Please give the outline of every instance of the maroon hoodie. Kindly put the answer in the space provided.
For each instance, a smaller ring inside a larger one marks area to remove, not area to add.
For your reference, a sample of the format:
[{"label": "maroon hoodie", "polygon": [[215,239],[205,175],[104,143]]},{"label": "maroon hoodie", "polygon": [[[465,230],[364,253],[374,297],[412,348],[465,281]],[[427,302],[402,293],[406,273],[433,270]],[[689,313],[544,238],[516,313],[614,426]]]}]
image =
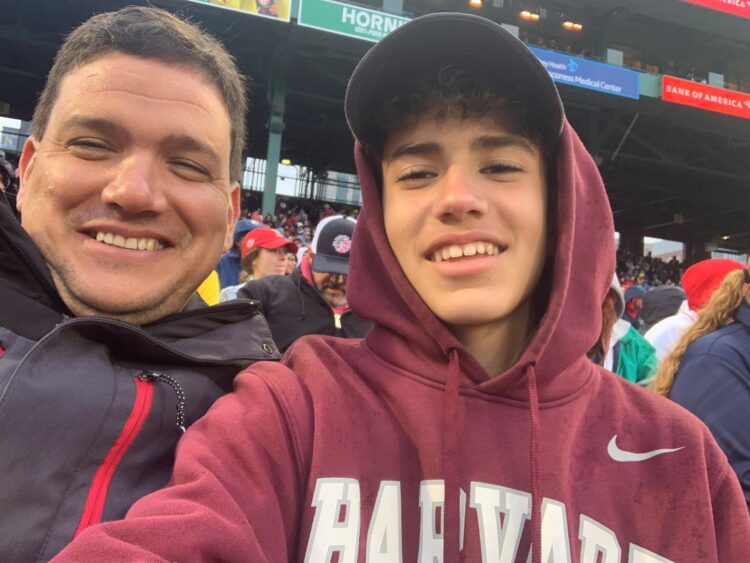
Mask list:
[{"label": "maroon hoodie", "polygon": [[526,562],[533,542],[537,546],[532,560],[550,562],[750,562],[750,519],[737,479],[707,429],[687,411],[590,363],[584,356],[599,335],[600,307],[614,270],[613,224],[605,191],[594,163],[570,126],[566,124],[557,158],[556,238],[547,311],[517,364],[493,379],[429,310],[406,279],[387,243],[378,193],[372,173],[361,154],[357,158],[365,202],[354,239],[348,294],[353,312],[376,322],[364,341],[315,336],[299,339],[280,364],[256,363],[237,379],[235,392],[217,402],[206,417],[192,426],[179,445],[172,486],[136,502],[125,520],[89,528],[59,557],[59,561],[138,560],[272,562]]}]

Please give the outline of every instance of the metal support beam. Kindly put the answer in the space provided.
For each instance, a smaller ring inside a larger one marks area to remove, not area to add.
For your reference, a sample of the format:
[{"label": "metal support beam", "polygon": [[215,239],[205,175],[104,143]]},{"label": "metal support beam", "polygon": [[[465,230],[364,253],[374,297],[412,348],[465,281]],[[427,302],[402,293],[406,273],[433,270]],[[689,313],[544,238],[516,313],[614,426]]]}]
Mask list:
[{"label": "metal support beam", "polygon": [[614,161],[619,153],[623,145],[630,133],[638,118],[640,114],[636,113],[630,123],[628,127],[620,141],[616,149],[609,160]]},{"label": "metal support beam", "polygon": [[262,207],[263,214],[275,212],[276,196],[276,186],[278,178],[278,166],[281,156],[282,135],[284,128],[284,119],[287,75],[290,60],[288,56],[282,56],[275,61],[271,72],[270,99],[271,109],[268,128],[269,132],[266,159],[266,166]]}]

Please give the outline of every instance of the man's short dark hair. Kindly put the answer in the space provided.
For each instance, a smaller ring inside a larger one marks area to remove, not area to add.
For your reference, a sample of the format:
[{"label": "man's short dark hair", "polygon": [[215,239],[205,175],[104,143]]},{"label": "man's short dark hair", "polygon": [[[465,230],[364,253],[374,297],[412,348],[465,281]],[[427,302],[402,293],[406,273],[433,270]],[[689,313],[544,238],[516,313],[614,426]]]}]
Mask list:
[{"label": "man's short dark hair", "polygon": [[68,35],[56,56],[32,119],[31,134],[39,140],[44,134],[63,79],[72,71],[100,57],[117,52],[183,66],[198,72],[217,88],[222,97],[230,118],[231,132],[230,177],[233,182],[241,180],[246,132],[245,120],[247,109],[245,82],[233,58],[217,40],[196,26],[162,9],[132,6],[117,11],[95,15],[75,29]]}]

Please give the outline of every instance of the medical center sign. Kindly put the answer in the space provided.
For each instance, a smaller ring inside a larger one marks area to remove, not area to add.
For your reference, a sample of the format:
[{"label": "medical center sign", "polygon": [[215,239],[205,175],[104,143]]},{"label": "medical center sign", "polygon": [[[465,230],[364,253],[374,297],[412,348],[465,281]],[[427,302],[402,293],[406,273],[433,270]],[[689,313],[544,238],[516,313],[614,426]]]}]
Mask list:
[{"label": "medical center sign", "polygon": [[561,53],[529,46],[534,55],[538,58],[554,81],[561,83],[634,99],[638,99],[640,95],[640,76],[638,72]]},{"label": "medical center sign", "polygon": [[410,19],[333,0],[300,0],[298,24],[305,26],[372,42],[376,42],[395,29],[407,22]]},{"label": "medical center sign", "polygon": [[746,94],[691,81],[665,75],[662,79],[662,97],[664,101],[690,106],[709,111],[722,113],[750,120],[750,94]]}]

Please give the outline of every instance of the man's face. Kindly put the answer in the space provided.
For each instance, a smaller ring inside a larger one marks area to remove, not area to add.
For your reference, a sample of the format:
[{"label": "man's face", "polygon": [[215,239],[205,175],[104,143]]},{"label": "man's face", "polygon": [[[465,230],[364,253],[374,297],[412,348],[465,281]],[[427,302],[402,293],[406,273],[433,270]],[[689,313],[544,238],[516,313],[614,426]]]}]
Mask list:
[{"label": "man's face", "polygon": [[407,278],[431,310],[454,331],[504,323],[520,310],[528,311],[529,298],[538,282],[545,257],[547,191],[543,163],[539,151],[524,138],[512,135],[499,126],[472,120],[447,119],[442,121],[423,120],[411,131],[392,135],[385,147],[382,167],[385,229],[392,249]]},{"label": "man's face", "polygon": [[313,269],[312,273],[315,286],[317,290],[327,304],[332,307],[340,307],[347,304],[346,287],[347,276],[339,274],[316,272]]},{"label": "man's face", "polygon": [[43,139],[28,139],[19,166],[21,185],[18,201],[22,223],[43,254],[63,300],[76,315],[102,315],[141,325],[180,310],[231,244],[233,224],[238,215],[239,187],[229,179],[230,119],[218,91],[194,71],[153,60],[118,53],[106,55],[71,72],[64,78]]}]

